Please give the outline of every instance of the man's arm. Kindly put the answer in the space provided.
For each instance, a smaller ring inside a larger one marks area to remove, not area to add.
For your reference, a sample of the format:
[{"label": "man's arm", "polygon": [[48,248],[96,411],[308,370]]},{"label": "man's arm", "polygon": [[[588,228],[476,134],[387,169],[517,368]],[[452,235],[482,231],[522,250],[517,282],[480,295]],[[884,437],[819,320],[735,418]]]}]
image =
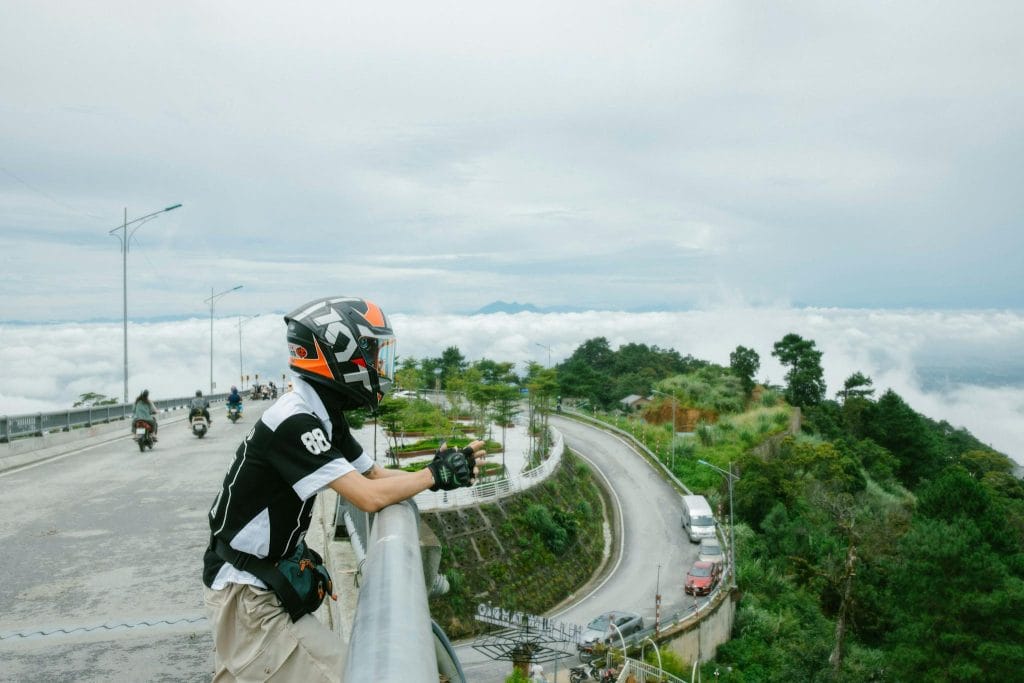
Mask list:
[{"label": "man's arm", "polygon": [[[387,506],[409,498],[434,485],[433,476],[427,468],[414,473],[383,470],[375,465],[366,475],[352,471],[332,481],[329,486],[361,510],[368,512],[376,512]],[[375,474],[375,470],[382,470],[382,474]]]}]

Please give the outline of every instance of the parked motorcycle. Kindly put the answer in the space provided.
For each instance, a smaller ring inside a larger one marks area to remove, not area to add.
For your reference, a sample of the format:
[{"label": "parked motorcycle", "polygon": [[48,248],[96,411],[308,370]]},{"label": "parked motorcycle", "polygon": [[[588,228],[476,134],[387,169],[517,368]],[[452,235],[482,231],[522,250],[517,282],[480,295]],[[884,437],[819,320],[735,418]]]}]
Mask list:
[{"label": "parked motorcycle", "polygon": [[618,672],[615,668],[602,668],[592,663],[588,663],[570,668],[570,683],[581,683],[582,681],[593,680],[602,683],[612,683],[617,680]]},{"label": "parked motorcycle", "polygon": [[133,432],[134,431],[133,439],[138,445],[140,452],[144,452],[147,446],[151,451],[154,443],[152,426],[144,420],[139,419],[134,422]]},{"label": "parked motorcycle", "polygon": [[227,411],[227,416],[230,421],[234,424],[241,416],[241,404],[228,404]]},{"label": "parked motorcycle", "polygon": [[199,438],[203,438],[209,429],[209,423],[204,415],[200,412],[196,411],[190,417],[190,425],[193,434]]}]

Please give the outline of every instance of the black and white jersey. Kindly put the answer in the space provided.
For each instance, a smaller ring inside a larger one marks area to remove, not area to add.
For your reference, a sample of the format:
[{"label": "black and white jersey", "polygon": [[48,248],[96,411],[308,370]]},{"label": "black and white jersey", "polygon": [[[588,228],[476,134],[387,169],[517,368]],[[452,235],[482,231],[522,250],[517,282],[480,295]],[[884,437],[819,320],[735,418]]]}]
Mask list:
[{"label": "black and white jersey", "polygon": [[[260,557],[281,558],[291,554],[308,531],[315,495],[336,479],[354,471],[362,473],[372,468],[374,463],[352,436],[342,414],[333,422],[320,398],[309,384],[297,377],[293,391],[285,394],[266,410],[239,447],[209,514],[211,533],[237,550]],[[204,584],[217,591],[230,583],[245,583],[266,589],[265,584],[253,575],[236,569],[208,548],[204,557]]]}]

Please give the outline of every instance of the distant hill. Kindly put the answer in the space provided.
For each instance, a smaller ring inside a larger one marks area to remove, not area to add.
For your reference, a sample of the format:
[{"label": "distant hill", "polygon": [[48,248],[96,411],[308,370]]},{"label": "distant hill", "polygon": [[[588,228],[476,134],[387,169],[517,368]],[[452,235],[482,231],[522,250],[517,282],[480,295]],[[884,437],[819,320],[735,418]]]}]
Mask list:
[{"label": "distant hill", "polygon": [[497,301],[486,305],[479,309],[471,313],[471,315],[478,315],[498,313],[502,313],[513,314],[522,312],[545,313],[555,313],[578,312],[588,309],[577,307],[566,306],[546,307],[539,307],[529,303],[525,303]]}]

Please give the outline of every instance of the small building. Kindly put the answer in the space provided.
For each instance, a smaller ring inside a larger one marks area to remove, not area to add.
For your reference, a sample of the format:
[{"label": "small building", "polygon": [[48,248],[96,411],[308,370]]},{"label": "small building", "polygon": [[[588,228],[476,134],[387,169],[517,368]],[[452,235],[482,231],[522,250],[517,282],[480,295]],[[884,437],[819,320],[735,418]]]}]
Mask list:
[{"label": "small building", "polygon": [[620,400],[620,405],[622,405],[623,409],[629,411],[635,411],[640,409],[647,405],[651,402],[649,398],[638,395],[630,395]]}]

